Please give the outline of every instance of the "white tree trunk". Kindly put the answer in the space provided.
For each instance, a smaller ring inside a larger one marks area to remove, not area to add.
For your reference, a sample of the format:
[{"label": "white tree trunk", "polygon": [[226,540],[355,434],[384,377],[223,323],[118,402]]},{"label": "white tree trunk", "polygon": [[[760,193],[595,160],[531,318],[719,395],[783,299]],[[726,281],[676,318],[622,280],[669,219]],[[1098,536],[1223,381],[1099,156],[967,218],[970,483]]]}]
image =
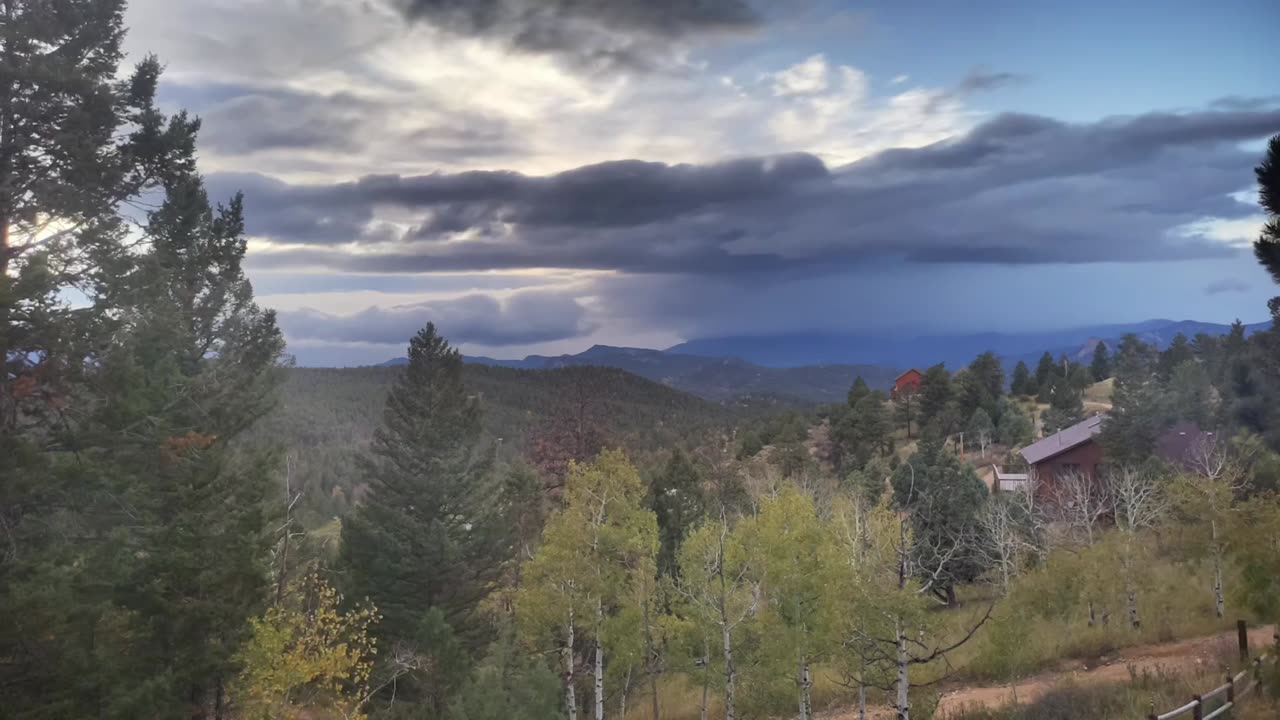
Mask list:
[{"label": "white tree trunk", "polygon": [[910,687],[909,668],[909,656],[906,633],[904,629],[898,624],[897,631],[897,663],[896,712],[896,720],[910,720],[909,691]]},{"label": "white tree trunk", "polygon": [[603,650],[601,642],[597,639],[595,643],[594,682],[595,720],[603,720],[604,716],[604,680],[603,657]]},{"label": "white tree trunk", "polygon": [[704,636],[703,669],[703,673],[702,692],[700,710],[700,720],[708,720],[709,675],[710,673],[709,648],[709,639]]},{"label": "white tree trunk", "polygon": [[725,663],[726,683],[726,720],[736,720],[735,709],[736,671],[733,660],[731,641],[730,627],[726,620],[721,622],[722,631],[723,653]]},{"label": "white tree trunk", "polygon": [[800,720],[811,720],[812,714],[810,691],[812,683],[811,679],[809,663],[806,657],[802,656],[800,660],[799,677],[798,676],[800,691],[799,703],[800,715]]},{"label": "white tree trunk", "polygon": [[563,657],[565,669],[565,693],[566,709],[569,720],[577,720],[577,705],[575,691],[574,659],[573,650],[575,635],[574,616],[572,608],[570,608],[566,644],[563,650]]},{"label": "white tree trunk", "polygon": [[1220,619],[1225,618],[1225,599],[1224,594],[1222,549],[1218,542],[1218,536],[1216,519],[1212,519],[1211,524],[1211,532],[1213,556],[1214,584],[1213,586],[1216,616]]}]

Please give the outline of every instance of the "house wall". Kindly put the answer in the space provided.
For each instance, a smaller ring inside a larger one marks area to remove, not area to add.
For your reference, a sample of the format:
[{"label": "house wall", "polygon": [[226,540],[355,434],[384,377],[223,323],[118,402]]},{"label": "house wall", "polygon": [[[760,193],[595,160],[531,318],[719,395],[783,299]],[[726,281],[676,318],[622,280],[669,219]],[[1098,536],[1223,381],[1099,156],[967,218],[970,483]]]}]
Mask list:
[{"label": "house wall", "polygon": [[917,371],[910,371],[898,379],[895,383],[892,394],[896,396],[904,391],[915,392],[919,392],[923,379],[923,374]]},{"label": "house wall", "polygon": [[1096,478],[1104,461],[1104,455],[1101,445],[1094,440],[1090,440],[1067,451],[1034,465],[1037,481],[1041,483],[1054,483],[1061,474],[1073,470],[1084,473],[1092,478]]}]

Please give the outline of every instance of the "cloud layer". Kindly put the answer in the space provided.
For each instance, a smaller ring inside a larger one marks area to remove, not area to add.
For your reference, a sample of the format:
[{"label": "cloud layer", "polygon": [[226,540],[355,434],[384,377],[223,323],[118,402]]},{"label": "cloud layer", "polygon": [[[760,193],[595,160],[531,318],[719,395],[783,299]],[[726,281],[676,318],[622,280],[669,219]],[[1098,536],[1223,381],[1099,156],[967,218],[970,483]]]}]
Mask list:
[{"label": "cloud layer", "polygon": [[1280,110],[1153,114],[1078,125],[1030,115],[1007,114],[994,117],[960,138],[920,148],[888,150],[834,170],[814,156],[801,153],[697,165],[673,165],[632,160],[591,165],[548,176],[492,171],[403,176],[372,175],[345,184],[293,185],[253,175],[213,177],[219,187],[246,187],[250,233],[272,242],[253,257],[261,268],[318,267],[355,272],[412,272],[531,268],[561,268],[718,275],[788,270],[824,272],[878,258],[898,258],[920,263],[1080,263],[1222,256],[1230,247],[1204,230],[1207,217],[1233,221],[1249,212],[1229,195],[1240,188],[1254,158],[1237,145],[1280,129]]},{"label": "cloud layer", "polygon": [[577,65],[594,69],[622,68],[648,70],[668,67],[674,44],[701,36],[743,33],[757,28],[762,20],[745,0],[588,0],[418,0],[390,0],[410,21],[426,23],[456,35],[492,39],[524,52],[545,53],[563,57]]},{"label": "cloud layer", "polygon": [[472,343],[490,346],[518,345],[552,341],[584,335],[594,330],[583,306],[570,295],[556,291],[530,290],[516,293],[501,300],[489,295],[471,294],[452,299],[383,308],[373,306],[352,314],[334,314],[308,309],[280,313],[280,321],[290,340],[388,345],[402,344],[429,321],[435,323],[454,343]]}]

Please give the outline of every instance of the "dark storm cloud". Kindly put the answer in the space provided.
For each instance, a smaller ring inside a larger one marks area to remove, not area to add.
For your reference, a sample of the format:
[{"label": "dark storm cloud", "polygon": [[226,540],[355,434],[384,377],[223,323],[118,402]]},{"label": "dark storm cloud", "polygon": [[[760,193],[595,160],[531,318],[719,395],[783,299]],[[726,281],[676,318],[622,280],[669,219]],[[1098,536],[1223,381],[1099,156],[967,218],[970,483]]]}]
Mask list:
[{"label": "dark storm cloud", "polygon": [[672,44],[698,36],[748,32],[760,25],[761,18],[746,0],[517,0],[390,0],[411,22],[422,22],[455,35],[493,39],[521,51],[554,55],[583,66],[605,69],[620,66],[635,69],[649,69],[663,65]]},{"label": "dark storm cloud", "polygon": [[[957,139],[917,149],[889,150],[833,171],[805,153],[704,165],[669,165],[636,161],[606,162],[540,178],[509,172],[475,172],[407,177],[383,175],[335,185],[288,185],[253,175],[215,180],[244,182],[250,233],[287,243],[316,246],[354,243],[367,246],[363,253],[316,247],[254,253],[259,267],[315,266],[358,272],[402,272],[547,267],[718,274],[790,269],[829,269],[884,256],[931,263],[997,262],[1006,264],[1077,263],[1219,256],[1235,252],[1222,243],[1171,230],[1207,217],[1243,218],[1251,210],[1228,196],[1249,182],[1255,157],[1237,144],[1280,131],[1280,110],[1248,112],[1156,113],[1079,125],[1029,115],[1001,114]],[[406,232],[379,221],[387,213],[411,219]]]},{"label": "dark storm cloud", "polygon": [[289,340],[347,343],[402,344],[428,322],[433,322],[454,342],[473,343],[491,346],[529,344],[578,337],[589,333],[595,328],[587,319],[585,309],[570,295],[558,291],[529,290],[516,293],[504,300],[478,294],[387,308],[371,307],[352,315],[336,315],[308,309],[278,313],[281,326]]}]

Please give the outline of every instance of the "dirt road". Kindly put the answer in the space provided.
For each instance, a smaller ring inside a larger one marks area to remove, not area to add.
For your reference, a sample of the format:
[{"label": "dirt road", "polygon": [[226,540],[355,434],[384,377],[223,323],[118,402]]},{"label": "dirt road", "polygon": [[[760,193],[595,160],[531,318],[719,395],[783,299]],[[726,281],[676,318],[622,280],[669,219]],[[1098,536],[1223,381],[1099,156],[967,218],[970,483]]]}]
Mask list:
[{"label": "dirt road", "polygon": [[[1024,679],[1016,684],[1016,699],[1020,704],[1034,701],[1054,687],[1069,680],[1081,684],[1128,682],[1132,673],[1155,672],[1186,674],[1201,670],[1213,670],[1221,657],[1232,657],[1237,650],[1236,634],[1232,631],[1216,635],[1167,643],[1129,647],[1102,659],[1096,666],[1080,661],[1069,661],[1054,670]],[[1014,685],[954,687],[941,695],[936,717],[943,718],[968,706],[1002,707],[1015,701]],[[1252,628],[1249,632],[1250,644],[1258,652],[1273,645],[1274,626]],[[853,708],[819,716],[824,720],[858,720],[857,708]],[[877,720],[894,717],[891,709],[883,707],[868,708],[868,717]]]}]

